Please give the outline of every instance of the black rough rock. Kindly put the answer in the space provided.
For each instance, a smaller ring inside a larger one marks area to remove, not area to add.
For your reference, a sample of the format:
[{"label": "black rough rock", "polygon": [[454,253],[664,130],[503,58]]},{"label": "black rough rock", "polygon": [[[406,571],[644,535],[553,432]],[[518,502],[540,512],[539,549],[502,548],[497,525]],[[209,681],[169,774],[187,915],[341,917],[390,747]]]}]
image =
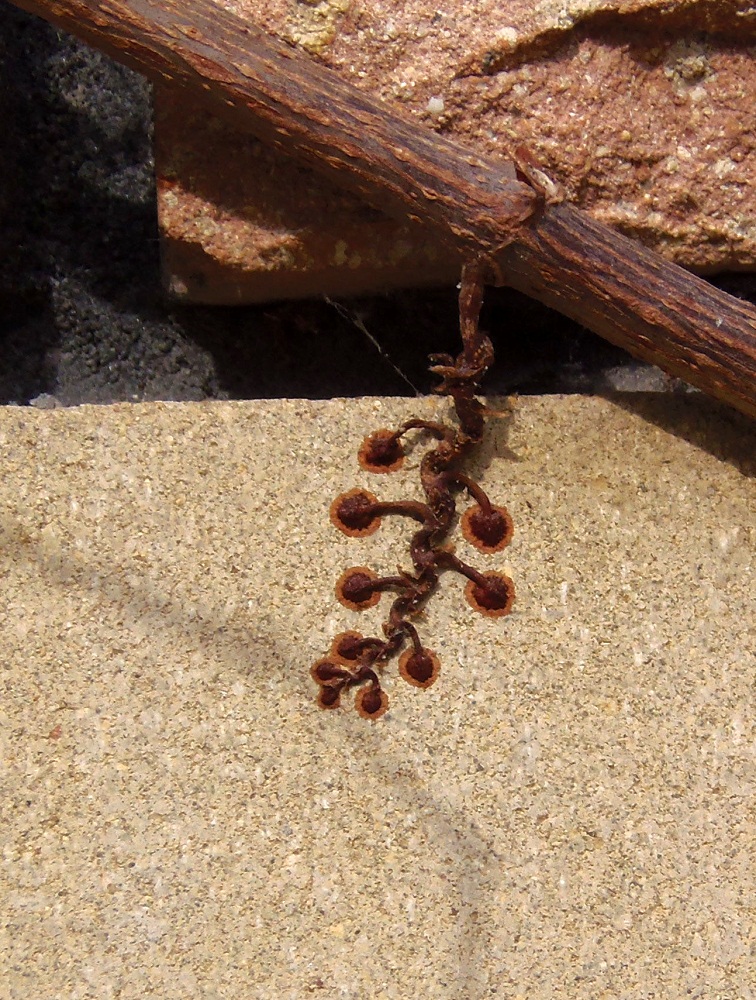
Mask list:
[{"label": "black rough rock", "polygon": [[[151,136],[151,90],[145,80],[84,45],[0,0],[0,115],[4,169],[0,184],[0,356],[0,403],[48,405],[165,399],[189,400],[291,396],[318,398],[371,394],[386,395],[428,392],[427,353],[458,350],[456,290],[412,291],[336,304],[318,300],[238,308],[177,307],[165,299],[161,287]],[[682,389],[681,385],[525,297],[506,290],[491,290],[482,321],[496,345],[497,363],[484,388],[491,392],[591,392],[612,389]],[[732,292],[756,298],[754,275],[720,279]]]}]

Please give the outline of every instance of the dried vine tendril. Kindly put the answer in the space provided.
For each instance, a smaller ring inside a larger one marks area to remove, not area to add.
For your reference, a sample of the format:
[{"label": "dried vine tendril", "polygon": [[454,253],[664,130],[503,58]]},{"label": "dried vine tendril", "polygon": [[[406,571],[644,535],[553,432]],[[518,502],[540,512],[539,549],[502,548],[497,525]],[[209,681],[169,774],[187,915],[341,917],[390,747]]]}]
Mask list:
[{"label": "dried vine tendril", "polygon": [[485,554],[500,551],[513,539],[513,521],[504,507],[494,506],[480,486],[457,469],[471,447],[481,440],[484,428],[484,405],[474,396],[480,380],[494,360],[491,340],[479,330],[478,321],[483,295],[482,273],[475,265],[463,267],[459,301],[462,353],[455,359],[446,354],[430,355],[431,371],[442,379],[435,391],[453,398],[459,428],[421,419],[409,419],[396,430],[380,429],[366,437],[357,455],[362,468],[373,473],[388,473],[401,467],[404,457],[403,436],[416,429],[426,432],[437,443],[421,461],[421,482],[427,502],[409,500],[382,502],[365,489],[353,489],[336,498],[330,508],[331,523],[347,535],[363,538],[377,530],[384,515],[401,515],[420,523],[409,545],[414,572],[399,570],[396,576],[380,577],[367,567],[354,567],[343,572],[336,586],[336,598],[349,609],[360,610],[376,605],[385,590],[396,594],[383,629],[384,638],[366,637],[352,630],[335,636],[328,655],[311,666],[311,675],[319,687],[318,704],[324,708],[338,708],[343,691],[358,686],[355,705],[359,715],[375,720],[386,712],[389,702],[377,669],[409,643],[399,659],[399,674],[415,687],[426,688],[434,683],[441,667],[435,652],[423,646],[412,621],[435,590],[442,570],[453,570],[467,578],[465,597],[474,610],[493,618],[509,614],[515,597],[513,582],[501,572],[481,573],[457,558],[444,544],[456,513],[454,492],[465,489],[474,502],[461,519],[464,537]]}]

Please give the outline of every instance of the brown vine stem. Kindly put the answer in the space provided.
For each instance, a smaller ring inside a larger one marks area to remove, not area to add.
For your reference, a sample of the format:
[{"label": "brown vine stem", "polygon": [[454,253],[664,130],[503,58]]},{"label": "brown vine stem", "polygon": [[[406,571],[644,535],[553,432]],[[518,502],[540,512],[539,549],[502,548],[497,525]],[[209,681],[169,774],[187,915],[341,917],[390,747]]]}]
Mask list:
[{"label": "brown vine stem", "polygon": [[512,162],[491,159],[422,127],[396,109],[369,97],[299,51],[275,39],[210,0],[15,0],[16,5],[78,36],[153,79],[187,90],[236,124],[317,168],[338,175],[341,182],[381,209],[420,220],[460,253],[460,262],[477,261],[491,282],[508,284],[557,309],[611,341],[751,415],[756,417],[756,308],[730,296],[562,202],[558,189],[524,151],[513,151]]},{"label": "brown vine stem", "polygon": [[360,715],[375,721],[388,710],[388,696],[382,686],[380,668],[408,642],[412,645],[399,660],[400,675],[411,685],[425,689],[434,683],[442,667],[436,654],[423,646],[413,623],[436,589],[441,571],[452,570],[467,578],[466,598],[475,611],[498,618],[509,613],[515,598],[514,583],[501,572],[482,573],[453,554],[447,543],[456,511],[454,490],[465,489],[475,502],[463,516],[463,531],[468,541],[483,552],[495,552],[508,545],[513,536],[513,522],[506,508],[493,506],[483,489],[458,468],[472,447],[480,441],[484,428],[484,407],[474,394],[494,358],[492,344],[477,324],[483,297],[483,273],[473,265],[463,266],[459,300],[462,351],[455,359],[448,355],[433,355],[431,370],[442,378],[436,391],[453,398],[458,427],[415,418],[404,422],[396,432],[383,429],[368,436],[360,449],[360,462],[365,470],[381,474],[400,467],[405,453],[404,437],[412,430],[426,431],[435,444],[422,458],[419,472],[426,502],[410,500],[382,502],[365,489],[353,489],[335,498],[330,511],[332,525],[351,537],[363,537],[378,529],[384,515],[400,515],[420,522],[410,542],[411,571],[400,570],[397,576],[379,577],[365,566],[353,567],[341,575],[335,591],[340,602],[355,612],[373,606],[385,590],[396,593],[380,638],[349,632],[336,637],[327,656],[314,663],[310,674],[319,687],[319,706],[329,709],[339,707],[342,692],[358,686],[355,704]]}]

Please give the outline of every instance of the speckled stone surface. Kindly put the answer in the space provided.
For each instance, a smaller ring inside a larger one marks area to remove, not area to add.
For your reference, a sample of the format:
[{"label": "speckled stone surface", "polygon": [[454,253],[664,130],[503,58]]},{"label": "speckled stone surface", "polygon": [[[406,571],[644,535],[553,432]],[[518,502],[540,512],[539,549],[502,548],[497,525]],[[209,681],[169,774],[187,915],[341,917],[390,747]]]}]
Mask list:
[{"label": "speckled stone surface", "polygon": [[365,722],[349,707],[328,714],[316,709],[308,668],[343,628],[378,629],[385,603],[360,617],[335,603],[332,585],[344,567],[358,563],[389,571],[406,562],[407,524],[388,520],[370,539],[343,538],[328,522],[328,505],[337,492],[363,483],[383,498],[416,493],[419,452],[395,476],[369,477],[354,457],[363,433],[445,405],[435,400],[292,401],[0,410],[2,477],[0,627],[0,900],[0,996],[12,998],[470,998],[700,997],[745,1000],[753,996],[756,767],[754,763],[754,434],[747,422],[698,398],[625,396],[611,401],[576,397],[521,400],[513,425],[494,424],[474,472],[515,517],[516,539],[505,553],[484,558],[457,544],[478,566],[508,570],[518,585],[515,613],[500,621],[477,618],[462,599],[460,581],[447,576],[419,627],[442,661],[441,677],[430,691],[414,690],[386,669],[391,711],[378,723]]},{"label": "speckled stone surface", "polygon": [[[524,144],[564,188],[568,200],[600,220],[684,266],[705,272],[756,267],[756,148],[749,128],[756,94],[752,49],[756,38],[756,8],[746,0],[470,0],[449,4],[420,0],[217,0],[220,7],[302,48],[353,85],[409,115],[421,127],[435,129],[490,157],[507,157]],[[456,281],[460,263],[419,226],[385,218],[333,184],[209,115],[191,99],[157,89],[155,106],[156,164],[164,282],[174,297],[184,301],[235,303],[322,294],[345,295]]]}]

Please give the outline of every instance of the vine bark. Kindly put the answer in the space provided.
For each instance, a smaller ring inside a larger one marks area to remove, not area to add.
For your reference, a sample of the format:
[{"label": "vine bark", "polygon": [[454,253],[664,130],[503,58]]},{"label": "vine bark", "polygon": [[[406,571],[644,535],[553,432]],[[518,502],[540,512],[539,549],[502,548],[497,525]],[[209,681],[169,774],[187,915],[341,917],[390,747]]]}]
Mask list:
[{"label": "vine bark", "polygon": [[756,310],[561,202],[558,190],[524,151],[513,151],[512,161],[493,160],[420,126],[397,110],[371,98],[301,52],[273,38],[210,0],[13,0],[19,6],[75,34],[150,77],[187,90],[244,129],[300,158],[319,170],[337,174],[342,182],[381,210],[408,215],[424,223],[459,252],[460,261],[483,269],[489,282],[511,285],[572,317],[609,340],[755,417],[756,413]]}]

